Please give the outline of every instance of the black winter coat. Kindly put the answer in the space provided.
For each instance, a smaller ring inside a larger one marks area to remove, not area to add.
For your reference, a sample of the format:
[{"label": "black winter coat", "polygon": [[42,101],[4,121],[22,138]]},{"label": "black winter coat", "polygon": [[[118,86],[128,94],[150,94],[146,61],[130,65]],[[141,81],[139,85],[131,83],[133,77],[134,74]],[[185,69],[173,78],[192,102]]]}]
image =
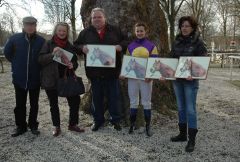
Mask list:
[{"label": "black winter coat", "polygon": [[127,37],[121,32],[120,28],[107,24],[106,27],[105,34],[103,40],[101,40],[98,34],[96,29],[92,26],[90,26],[82,31],[80,33],[77,39],[74,43],[75,46],[79,48],[80,51],[84,45],[90,44],[109,45],[120,45],[123,49],[121,53],[117,53],[116,56],[116,67],[114,68],[107,68],[99,67],[101,68],[91,67],[86,67],[86,56],[85,59],[85,66],[86,74],[88,78],[118,78],[120,73],[122,61],[122,57],[124,53],[126,50],[128,44]]},{"label": "black winter coat", "polygon": [[[53,40],[48,40],[50,41],[45,42],[40,52],[40,54],[38,60],[41,65],[40,80],[41,78],[41,87],[44,89],[56,89],[57,87],[57,82],[58,78],[62,78],[64,75],[64,71],[67,67],[53,60],[53,57],[52,52],[55,47],[57,47],[57,46]],[[76,49],[71,43],[67,42],[67,44],[65,48],[62,48],[65,50],[70,52],[74,55],[71,61],[73,64],[73,69],[76,70],[78,66],[77,60]]]},{"label": "black winter coat", "polygon": [[196,33],[194,33],[188,37],[184,37],[181,35],[180,34],[178,35],[173,43],[171,52],[171,56],[175,58],[179,58],[181,56],[206,56],[207,54],[207,49],[205,44],[201,38],[200,39],[200,35],[197,31]]}]

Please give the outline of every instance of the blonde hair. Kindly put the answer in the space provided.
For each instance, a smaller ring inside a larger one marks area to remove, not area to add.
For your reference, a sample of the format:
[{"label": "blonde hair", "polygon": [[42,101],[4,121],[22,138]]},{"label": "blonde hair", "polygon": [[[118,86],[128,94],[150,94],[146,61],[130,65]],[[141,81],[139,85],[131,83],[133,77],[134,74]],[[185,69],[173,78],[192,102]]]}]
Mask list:
[{"label": "blonde hair", "polygon": [[69,42],[72,42],[71,34],[70,29],[70,25],[69,27],[68,23],[64,22],[58,22],[55,26],[53,32],[52,36],[53,35],[56,35],[57,30],[58,26],[63,26],[67,28],[67,38]]}]

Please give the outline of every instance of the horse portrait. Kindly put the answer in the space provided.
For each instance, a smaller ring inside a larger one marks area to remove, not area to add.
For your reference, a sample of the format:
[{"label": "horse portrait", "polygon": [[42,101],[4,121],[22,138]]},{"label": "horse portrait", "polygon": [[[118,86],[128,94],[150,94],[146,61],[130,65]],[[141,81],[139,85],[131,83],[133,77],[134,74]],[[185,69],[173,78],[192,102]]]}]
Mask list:
[{"label": "horse portrait", "polygon": [[174,78],[175,72],[176,71],[169,66],[170,65],[165,64],[159,60],[155,60],[155,61],[151,68],[150,69],[151,74],[152,72],[151,76],[153,76],[155,72],[159,71],[162,77],[167,78]]},{"label": "horse portrait", "polygon": [[182,66],[179,71],[181,73],[177,75],[180,76],[186,76],[199,77],[203,77],[207,74],[207,70],[199,63],[195,62],[197,61],[192,59],[194,58],[187,58],[182,65]]},{"label": "horse portrait", "polygon": [[146,68],[135,60],[136,59],[131,58],[127,64],[126,68],[125,66],[125,71],[127,72],[126,76],[127,75],[132,71],[134,72],[137,78],[145,78],[145,74]]},{"label": "horse portrait", "polygon": [[90,55],[90,59],[92,62],[93,65],[97,59],[101,62],[102,65],[109,65],[109,66],[114,64],[115,63],[115,59],[112,57],[107,53],[98,48],[94,48],[91,57]]},{"label": "horse portrait", "polygon": [[55,59],[62,63],[62,64],[67,65],[71,62],[62,49],[58,49],[60,50],[55,51],[55,56],[56,58]]}]

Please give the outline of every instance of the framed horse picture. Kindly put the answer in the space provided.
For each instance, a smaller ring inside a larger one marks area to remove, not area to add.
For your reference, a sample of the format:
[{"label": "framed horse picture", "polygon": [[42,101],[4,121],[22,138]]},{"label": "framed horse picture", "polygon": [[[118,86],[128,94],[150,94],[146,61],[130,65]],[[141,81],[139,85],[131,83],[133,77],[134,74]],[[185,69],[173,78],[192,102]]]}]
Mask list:
[{"label": "framed horse picture", "polygon": [[136,79],[145,80],[146,68],[147,62],[147,58],[141,58],[129,56],[125,55],[123,59],[122,67],[121,69],[121,73],[120,75],[125,77],[127,78],[131,78]]},{"label": "framed horse picture", "polygon": [[178,63],[178,59],[172,58],[148,58],[148,60],[146,72],[146,78],[156,79],[160,79],[158,78],[162,77],[168,80],[175,80],[175,73]]},{"label": "framed horse picture", "polygon": [[113,68],[115,67],[116,59],[116,51],[115,46],[111,45],[87,45],[87,47],[89,51],[86,56],[86,66],[89,67],[106,67]]},{"label": "framed horse picture", "polygon": [[62,64],[66,66],[67,66],[67,65],[71,60],[73,56],[73,54],[59,47],[59,50],[55,51],[54,54],[53,60]]},{"label": "framed horse picture", "polygon": [[175,75],[176,78],[187,78],[190,76],[194,79],[206,79],[208,71],[210,61],[210,57],[180,57],[179,60],[179,62]]}]

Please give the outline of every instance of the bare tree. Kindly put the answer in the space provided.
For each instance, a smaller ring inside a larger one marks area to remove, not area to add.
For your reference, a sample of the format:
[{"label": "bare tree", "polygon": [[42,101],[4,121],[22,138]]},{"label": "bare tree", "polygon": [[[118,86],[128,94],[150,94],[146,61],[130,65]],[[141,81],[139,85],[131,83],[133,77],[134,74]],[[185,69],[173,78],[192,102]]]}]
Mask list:
[{"label": "bare tree", "polygon": [[187,2],[186,2],[190,10],[192,10],[192,15],[197,19],[195,20],[199,21],[201,17],[204,10],[204,0],[191,0]]},{"label": "bare tree", "polygon": [[0,7],[6,6],[9,5],[8,2],[7,2],[4,0],[0,0]]},{"label": "bare tree", "polygon": [[174,40],[175,36],[175,23],[176,17],[181,7],[186,0],[159,0],[159,3],[161,7],[165,13],[169,24],[170,34],[170,43],[171,45]]},{"label": "bare tree", "polygon": [[0,15],[0,46],[3,46],[7,40],[9,36],[15,33],[15,26],[13,18],[13,15],[11,15],[7,13],[4,13]]},{"label": "bare tree", "polygon": [[219,11],[220,17],[220,22],[222,27],[222,31],[224,39],[224,49],[226,50],[228,45],[227,42],[227,25],[230,14],[230,9],[228,3],[229,5],[229,1],[221,0],[216,0],[217,6]]},{"label": "bare tree", "polygon": [[203,39],[207,40],[206,39],[211,35],[209,34],[213,34],[214,33],[210,33],[211,29],[214,24],[213,24],[215,21],[216,15],[215,17],[216,8],[214,8],[214,3],[215,2],[211,1],[204,0],[202,9],[201,16],[199,18],[200,28],[202,35]]},{"label": "bare tree", "polygon": [[69,21],[71,25],[72,31],[73,40],[77,39],[76,38],[76,21],[75,6],[76,0],[54,0],[56,1],[48,0],[40,0],[44,5],[45,10],[45,14],[47,15],[49,22],[53,23],[60,22],[67,22]]},{"label": "bare tree", "polygon": [[215,18],[216,13],[216,9],[214,1],[202,0],[188,0],[190,1],[186,1],[185,5],[183,5],[179,13],[179,16],[186,15],[190,15],[194,17],[195,17],[199,24],[199,28],[201,32],[203,39],[207,39],[206,37],[211,30],[209,29],[212,28]]}]

